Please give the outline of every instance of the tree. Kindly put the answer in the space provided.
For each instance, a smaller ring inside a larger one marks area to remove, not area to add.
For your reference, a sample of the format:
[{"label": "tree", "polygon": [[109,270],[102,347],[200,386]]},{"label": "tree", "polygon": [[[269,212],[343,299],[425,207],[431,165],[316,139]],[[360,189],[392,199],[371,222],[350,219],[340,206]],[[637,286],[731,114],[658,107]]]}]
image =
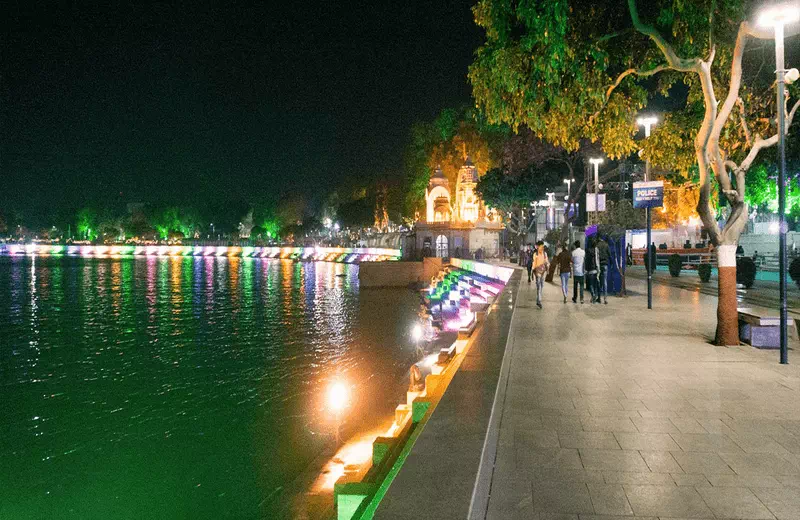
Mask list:
[{"label": "tree", "polygon": [[517,235],[521,244],[535,221],[530,202],[542,200],[546,193],[562,183],[560,174],[550,168],[541,170],[531,166],[515,174],[507,172],[500,168],[489,170],[477,183],[476,190],[486,205],[497,210],[503,218],[505,225],[512,233]]},{"label": "tree", "polygon": [[404,161],[406,202],[403,215],[410,220],[424,205],[424,196],[431,174],[438,165],[454,187],[459,170],[464,164],[465,158],[469,157],[479,172],[485,172],[499,164],[502,147],[508,133],[508,128],[501,125],[491,125],[476,109],[463,107],[456,109],[443,109],[433,122],[418,122],[412,127],[410,141],[406,148]]},{"label": "tree", "polygon": [[[618,157],[636,150],[634,117],[657,95],[679,95],[674,107],[643,145],[643,157],[664,168],[682,172],[697,167],[699,192],[697,210],[713,245],[717,246],[720,274],[716,343],[722,345],[738,344],[734,250],[747,219],[746,173],[761,151],[778,143],[773,120],[776,104],[771,89],[770,43],[744,51],[748,40],[772,38],[771,33],[757,30],[748,20],[758,3],[747,0],[650,0],[641,14],[636,0],[627,0],[627,13],[608,0],[561,0],[519,3],[512,0],[482,0],[474,9],[476,22],[486,29],[487,41],[477,52],[469,74],[477,104],[492,123],[506,123],[515,128],[524,125],[549,142],[574,150],[582,137],[601,142],[608,156]],[[716,184],[727,206],[727,217],[718,224],[713,194]],[[800,103],[795,102],[788,112],[787,129]],[[797,95],[795,86],[790,88],[791,96]],[[725,96],[718,102],[718,91]]]},{"label": "tree", "polygon": [[85,240],[92,240],[96,237],[98,232],[97,225],[97,213],[91,208],[84,208],[78,211],[76,218],[76,228],[78,233],[78,237]]},{"label": "tree", "polygon": [[699,189],[697,183],[686,182],[677,184],[669,179],[664,179],[664,199],[662,208],[653,211],[653,227],[658,228],[669,229],[682,224],[691,219],[698,217],[697,209],[697,205],[699,201]]}]

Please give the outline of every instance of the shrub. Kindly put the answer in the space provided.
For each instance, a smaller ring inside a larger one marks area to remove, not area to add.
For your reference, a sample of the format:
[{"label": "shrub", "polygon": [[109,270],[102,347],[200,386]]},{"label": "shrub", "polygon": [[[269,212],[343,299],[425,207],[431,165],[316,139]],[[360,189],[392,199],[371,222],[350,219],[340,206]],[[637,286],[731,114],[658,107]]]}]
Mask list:
[{"label": "shrub", "polygon": [[736,267],[736,278],[737,284],[741,284],[746,288],[751,288],[754,284],[756,273],[756,265],[752,258],[748,257],[738,257]]},{"label": "shrub", "polygon": [[680,254],[674,253],[668,257],[668,267],[670,274],[674,277],[678,277],[680,273],[682,266],[682,260]]},{"label": "shrub", "polygon": [[789,274],[792,279],[798,286],[800,289],[800,257],[793,259],[790,265],[789,270]]},{"label": "shrub", "polygon": [[712,271],[711,264],[703,263],[698,266],[698,273],[700,280],[704,283],[708,283],[710,279]]}]

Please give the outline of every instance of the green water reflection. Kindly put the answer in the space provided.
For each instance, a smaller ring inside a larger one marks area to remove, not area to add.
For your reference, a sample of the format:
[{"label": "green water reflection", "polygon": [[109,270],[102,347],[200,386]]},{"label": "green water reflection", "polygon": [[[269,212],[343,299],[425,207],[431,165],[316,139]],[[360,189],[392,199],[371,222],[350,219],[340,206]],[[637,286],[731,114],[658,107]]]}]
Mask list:
[{"label": "green water reflection", "polygon": [[370,428],[387,417],[404,395],[408,365],[414,355],[407,331],[416,311],[416,296],[409,291],[358,290],[357,265],[207,258],[88,259],[84,258],[0,258],[0,387],[3,393],[0,420],[0,518],[21,519],[270,518],[274,515],[276,490],[303,470],[331,439],[332,418],[324,409],[324,391],[329,380],[338,377],[354,384],[355,399],[347,419],[349,429]]}]

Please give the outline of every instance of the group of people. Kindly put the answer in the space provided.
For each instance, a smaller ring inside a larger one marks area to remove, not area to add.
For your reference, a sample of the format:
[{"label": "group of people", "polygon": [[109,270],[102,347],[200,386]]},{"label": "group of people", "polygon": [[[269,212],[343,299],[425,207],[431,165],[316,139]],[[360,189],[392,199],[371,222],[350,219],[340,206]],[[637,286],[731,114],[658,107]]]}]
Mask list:
[{"label": "group of people", "polygon": [[[591,303],[601,303],[608,304],[607,295],[607,275],[610,256],[609,246],[604,239],[593,235],[589,240],[585,252],[581,247],[580,241],[575,241],[571,250],[567,244],[560,245],[556,256],[554,260],[560,276],[563,301],[566,305],[569,289],[569,278],[573,277],[573,289],[572,302],[584,304],[584,286],[589,290]],[[550,267],[550,261],[543,241],[538,241],[534,248],[527,246],[523,252],[525,265],[528,273],[528,283],[535,281],[537,292],[537,306],[542,309],[542,295],[545,278]]]}]

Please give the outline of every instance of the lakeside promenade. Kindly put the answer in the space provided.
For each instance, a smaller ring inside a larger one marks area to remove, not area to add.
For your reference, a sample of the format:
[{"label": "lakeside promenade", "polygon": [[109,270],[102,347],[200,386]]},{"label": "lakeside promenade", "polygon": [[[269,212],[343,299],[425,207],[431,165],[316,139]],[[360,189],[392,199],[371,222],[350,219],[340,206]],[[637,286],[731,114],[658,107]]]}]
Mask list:
[{"label": "lakeside promenade", "polygon": [[[609,298],[609,305],[563,304],[558,285],[545,284],[543,310],[535,308],[535,284],[520,283],[478,478],[469,518],[561,520],[607,517],[645,518],[800,519],[800,350],[790,350],[790,365],[778,365],[778,353],[745,347],[716,347],[709,343],[715,331],[716,297],[655,283],[653,311],[646,310],[644,281],[628,277],[629,298]],[[448,468],[440,468],[443,480],[449,479]]]}]

